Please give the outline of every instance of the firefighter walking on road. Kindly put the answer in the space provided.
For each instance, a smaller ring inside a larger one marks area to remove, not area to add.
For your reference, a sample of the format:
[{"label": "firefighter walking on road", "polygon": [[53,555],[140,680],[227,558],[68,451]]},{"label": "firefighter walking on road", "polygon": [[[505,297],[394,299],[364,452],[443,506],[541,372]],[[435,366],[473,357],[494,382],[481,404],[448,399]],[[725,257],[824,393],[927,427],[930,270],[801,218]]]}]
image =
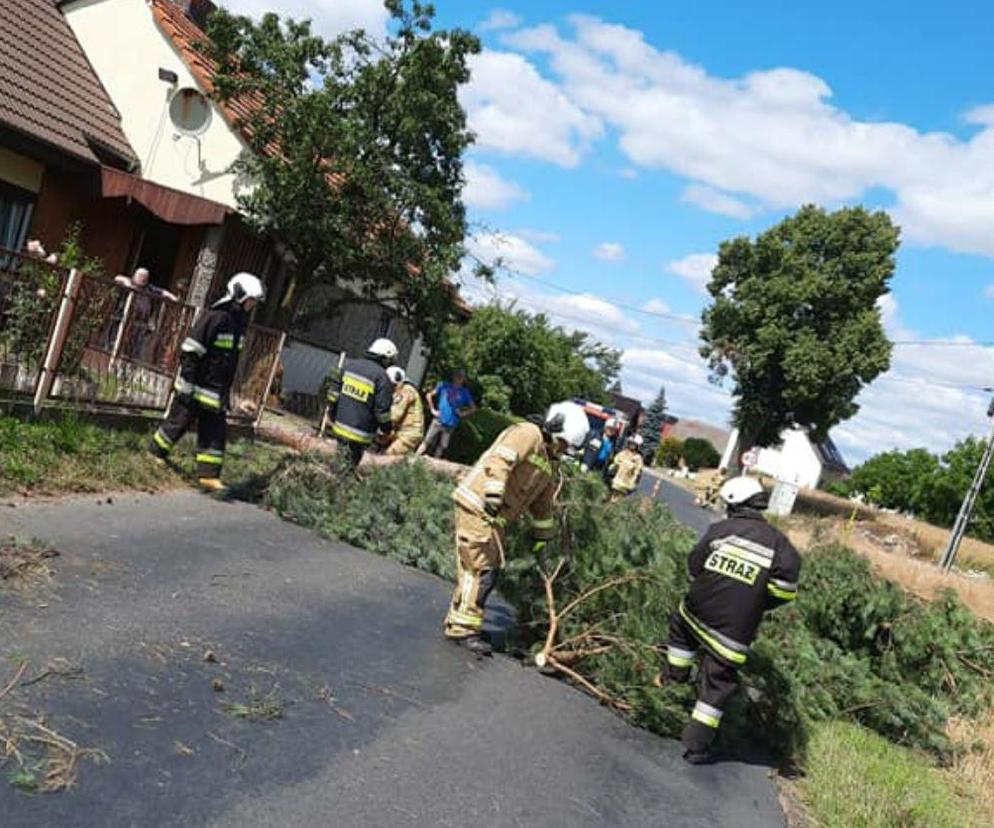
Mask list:
[{"label": "firefighter walking on road", "polygon": [[419,447],[424,435],[424,408],[419,392],[413,384],[407,381],[405,371],[396,365],[387,369],[387,373],[394,386],[393,398],[391,410],[391,420],[393,427],[392,438],[386,448],[384,454],[392,456],[402,456],[411,454]]},{"label": "firefighter walking on road", "polygon": [[478,655],[491,655],[492,646],[482,630],[485,604],[504,562],[505,529],[526,511],[530,513],[535,552],[540,553],[547,542],[557,535],[554,518],[554,501],[559,482],[559,460],[567,449],[579,449],[586,439],[589,423],[582,407],[569,401],[551,406],[540,425],[528,422],[512,425],[503,432],[461,481],[454,492],[457,566],[457,582],[444,627],[446,637],[461,642]]},{"label": "firefighter walking on road", "polygon": [[641,436],[635,435],[627,439],[625,449],[618,453],[611,462],[608,472],[611,490],[611,503],[627,498],[636,490],[641,479],[644,466],[644,461],[640,451],[642,440]]},{"label": "firefighter walking on road", "polygon": [[759,482],[749,477],[736,477],[723,484],[719,495],[728,508],[728,518],[712,525],[694,548],[688,560],[690,588],[671,619],[665,667],[657,682],[687,682],[698,654],[698,695],[691,717],[682,734],[685,760],[697,765],[713,759],[711,748],[722,718],[725,703],[736,687],[738,671],[748,659],[750,649],[765,611],[796,599],[801,558],[787,538],[765,520],[762,511],[767,505],[767,497]]},{"label": "firefighter walking on road", "polygon": [[221,492],[225,489],[220,480],[226,445],[226,411],[251,311],[264,296],[263,286],[257,277],[248,273],[238,273],[229,280],[225,294],[197,319],[180,348],[180,373],[174,384],[174,397],[164,420],[153,436],[151,450],[156,457],[164,460],[195,421],[197,425],[197,471],[199,485],[209,491]]},{"label": "firefighter walking on road", "polygon": [[327,396],[330,418],[333,422],[332,430],[340,445],[347,448],[350,465],[355,469],[378,434],[389,435],[391,431],[391,410],[394,388],[385,368],[397,357],[398,349],[390,339],[380,338],[371,343],[365,357],[347,359],[341,368],[336,368],[332,375]]}]

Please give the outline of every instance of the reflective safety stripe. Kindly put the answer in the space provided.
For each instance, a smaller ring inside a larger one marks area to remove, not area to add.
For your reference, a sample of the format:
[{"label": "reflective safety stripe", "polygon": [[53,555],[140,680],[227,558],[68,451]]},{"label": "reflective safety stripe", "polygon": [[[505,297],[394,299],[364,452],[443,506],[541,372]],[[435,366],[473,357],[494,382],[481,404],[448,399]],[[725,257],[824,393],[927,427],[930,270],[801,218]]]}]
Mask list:
[{"label": "reflective safety stripe", "polygon": [[782,600],[788,601],[795,600],[797,593],[797,583],[784,581],[777,579],[770,579],[767,585],[767,589],[771,595]]},{"label": "reflective safety stripe", "polygon": [[537,519],[533,520],[533,526],[537,529],[554,528],[555,522],[553,518],[546,519]]},{"label": "reflective safety stripe", "polygon": [[474,492],[460,484],[455,490],[452,496],[454,500],[472,511],[481,513],[485,512],[485,505],[482,499]]},{"label": "reflective safety stripe", "polygon": [[693,617],[681,602],[679,609],[680,614],[700,640],[708,646],[712,651],[733,663],[738,665],[745,664],[747,660],[749,649],[714,630],[707,627]]},{"label": "reflective safety stripe", "polygon": [[181,345],[181,351],[188,353],[195,353],[199,355],[203,355],[207,353],[207,348],[201,343],[191,337],[186,337]]},{"label": "reflective safety stripe", "polygon": [[342,381],[342,389],[341,393],[345,396],[361,402],[366,403],[375,391],[375,384],[367,378],[363,376],[352,372],[346,371],[343,376]]},{"label": "reflective safety stripe", "polygon": [[339,397],[339,393],[328,390],[327,399],[330,402],[337,402]]},{"label": "reflective safety stripe", "polygon": [[772,561],[775,555],[774,550],[754,541],[735,535],[730,535],[716,540],[711,543],[711,548],[717,550],[727,545],[735,547],[736,549],[746,551],[757,557],[766,561]]},{"label": "reflective safety stripe", "polygon": [[462,612],[451,607],[447,616],[447,622],[472,629],[481,629],[483,625],[483,619],[482,615],[475,615]]},{"label": "reflective safety stripe", "polygon": [[722,711],[702,701],[697,701],[691,715],[692,719],[712,728],[719,728],[723,713]]},{"label": "reflective safety stripe", "polygon": [[213,346],[219,349],[226,350],[233,350],[235,346],[234,334],[220,334],[214,339]]},{"label": "reflective safety stripe", "polygon": [[503,445],[499,445],[493,448],[495,454],[511,463],[516,463],[518,459],[518,455],[516,451],[509,447]]},{"label": "reflective safety stripe", "polygon": [[162,449],[168,452],[173,448],[173,444],[159,429],[154,433],[153,438],[154,442]]},{"label": "reflective safety stripe", "polygon": [[689,667],[694,663],[695,651],[678,648],[668,645],[667,648],[667,662],[674,667]]},{"label": "reflective safety stripe", "polygon": [[502,495],[505,490],[505,486],[504,482],[495,480],[486,480],[483,485],[484,492],[487,494],[493,494]]},{"label": "reflective safety stripe", "polygon": [[221,406],[221,399],[219,394],[201,387],[194,386],[192,395],[194,400],[212,409],[220,410]]},{"label": "reflective safety stripe", "polygon": [[203,453],[198,453],[195,460],[199,463],[217,465],[223,465],[223,454]]},{"label": "reflective safety stripe", "polygon": [[333,432],[336,437],[340,437],[349,441],[364,444],[371,444],[373,435],[367,432],[336,422],[333,427]]}]

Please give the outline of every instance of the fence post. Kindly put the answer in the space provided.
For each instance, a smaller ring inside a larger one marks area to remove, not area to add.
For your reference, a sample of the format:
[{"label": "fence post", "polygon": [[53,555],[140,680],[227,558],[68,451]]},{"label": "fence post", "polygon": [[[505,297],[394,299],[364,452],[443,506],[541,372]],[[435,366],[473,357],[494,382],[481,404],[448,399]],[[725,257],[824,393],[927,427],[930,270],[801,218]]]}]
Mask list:
[{"label": "fence post", "polygon": [[281,333],[278,345],[272,365],[270,369],[262,397],[260,402],[259,409],[256,419],[253,425],[253,429],[257,430],[262,420],[264,413],[267,400],[273,383],[287,335],[285,331]]},{"label": "fence post", "polygon": [[112,369],[118,357],[120,348],[128,321],[134,292],[129,289],[126,297],[121,319],[116,333],[108,366],[108,372]]},{"label": "fence post", "polygon": [[42,369],[34,395],[33,406],[35,415],[39,414],[45,400],[50,394],[74,313],[75,305],[81,284],[82,274],[75,269],[71,269],[65,283],[55,324],[51,330],[51,335],[46,346]]}]

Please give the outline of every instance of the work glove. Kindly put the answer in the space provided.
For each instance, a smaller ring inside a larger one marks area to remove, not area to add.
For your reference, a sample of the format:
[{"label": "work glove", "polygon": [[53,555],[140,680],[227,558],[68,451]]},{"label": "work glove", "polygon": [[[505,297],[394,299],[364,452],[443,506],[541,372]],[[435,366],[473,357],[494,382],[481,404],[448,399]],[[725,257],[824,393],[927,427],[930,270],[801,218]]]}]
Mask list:
[{"label": "work glove", "polygon": [[185,404],[188,404],[192,399],[194,387],[192,383],[178,375],[174,383],[174,389],[176,397]]}]

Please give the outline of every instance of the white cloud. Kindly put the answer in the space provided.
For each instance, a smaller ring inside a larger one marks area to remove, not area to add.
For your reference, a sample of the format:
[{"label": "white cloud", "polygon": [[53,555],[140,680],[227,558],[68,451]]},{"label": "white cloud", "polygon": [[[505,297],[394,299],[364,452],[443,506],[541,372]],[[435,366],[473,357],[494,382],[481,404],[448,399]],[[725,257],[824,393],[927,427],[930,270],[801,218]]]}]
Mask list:
[{"label": "white cloud", "polygon": [[469,124],[477,136],[476,148],[537,158],[566,167],[576,167],[589,143],[603,134],[603,127],[599,119],[585,112],[571,101],[556,85],[543,78],[535,67],[521,55],[508,52],[486,50],[471,60],[472,79],[460,92],[460,99],[468,114]]},{"label": "white cloud", "polygon": [[467,247],[469,252],[487,265],[493,265],[499,260],[509,270],[533,276],[553,270],[556,262],[532,244],[519,236],[508,234],[487,232],[478,234],[467,240]]},{"label": "white cloud", "polygon": [[598,245],[593,252],[593,256],[597,259],[605,262],[618,263],[624,260],[625,256],[625,251],[622,244],[613,242],[605,242]]},{"label": "white cloud", "polygon": [[978,130],[965,141],[947,133],[923,132],[903,123],[860,120],[832,103],[832,90],[821,77],[795,68],[779,67],[730,78],[718,77],[678,55],[649,45],[640,31],[575,14],[568,37],[549,24],[507,34],[503,41],[511,47],[546,55],[571,105],[617,130],[621,149],[636,166],[668,170],[705,189],[684,194],[696,203],[724,204],[724,210],[743,213],[742,207],[723,199],[749,198],[765,209],[793,208],[805,202],[835,203],[857,199],[878,188],[894,194],[893,217],[903,226],[905,238],[924,244],[938,244],[957,251],[994,254],[994,104],[976,106],[964,116]]},{"label": "white cloud", "polygon": [[669,272],[679,276],[684,279],[700,293],[706,293],[706,288],[711,278],[711,273],[719,258],[715,254],[705,253],[695,253],[667,263],[664,268]]},{"label": "white cloud", "polygon": [[681,200],[695,205],[706,211],[739,219],[747,219],[757,214],[757,209],[746,202],[710,187],[698,184],[693,184],[686,187],[681,194]]},{"label": "white cloud", "polygon": [[517,14],[508,10],[498,8],[491,11],[487,18],[476,27],[480,31],[495,31],[515,28],[521,24],[522,18]]},{"label": "white cloud", "polygon": [[[346,31],[358,28],[365,29],[369,34],[379,37],[384,35],[389,17],[382,0],[350,0],[346,3],[339,0],[281,0],[278,11],[281,16],[289,16],[296,20],[311,19],[315,33],[327,38],[332,38]],[[257,19],[267,12],[274,11],[272,3],[267,0],[228,0],[223,4],[232,12],[249,15]]]},{"label": "white cloud", "polygon": [[529,193],[514,182],[504,179],[493,167],[472,161],[467,161],[464,165],[466,183],[463,193],[463,199],[467,207],[485,210],[505,209],[515,202],[529,200]]},{"label": "white cloud", "polygon": [[641,306],[641,310],[650,313],[670,314],[672,312],[669,305],[661,299],[657,298],[652,298],[646,302]]},{"label": "white cloud", "polygon": [[626,167],[619,169],[618,174],[621,178],[628,180],[635,180],[638,176],[638,171],[631,167]]},{"label": "white cloud", "polygon": [[516,235],[535,243],[550,243],[561,241],[561,236],[554,232],[531,228],[522,228],[516,231]]}]

